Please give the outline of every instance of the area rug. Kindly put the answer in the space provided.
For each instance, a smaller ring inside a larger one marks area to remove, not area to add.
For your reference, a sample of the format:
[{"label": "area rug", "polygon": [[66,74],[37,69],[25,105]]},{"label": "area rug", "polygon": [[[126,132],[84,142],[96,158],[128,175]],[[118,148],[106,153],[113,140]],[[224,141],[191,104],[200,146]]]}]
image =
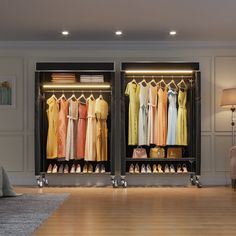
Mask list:
[{"label": "area rug", "polygon": [[6,198],[0,198],[0,235],[9,236],[9,235],[20,236],[27,236],[32,234],[42,223],[45,220],[54,212],[67,197],[70,194],[61,194],[47,193],[45,194],[24,194],[21,196]]}]

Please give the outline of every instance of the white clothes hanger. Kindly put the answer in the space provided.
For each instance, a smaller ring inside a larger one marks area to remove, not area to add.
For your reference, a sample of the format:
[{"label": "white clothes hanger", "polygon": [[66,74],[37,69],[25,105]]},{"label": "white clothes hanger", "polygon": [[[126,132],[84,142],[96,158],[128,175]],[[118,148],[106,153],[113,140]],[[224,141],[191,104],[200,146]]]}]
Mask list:
[{"label": "white clothes hanger", "polygon": [[[182,76],[182,80],[176,85],[180,88],[181,90],[181,88],[186,90],[188,87],[188,86],[184,80]],[[182,86],[183,86],[183,87],[182,88]]]}]

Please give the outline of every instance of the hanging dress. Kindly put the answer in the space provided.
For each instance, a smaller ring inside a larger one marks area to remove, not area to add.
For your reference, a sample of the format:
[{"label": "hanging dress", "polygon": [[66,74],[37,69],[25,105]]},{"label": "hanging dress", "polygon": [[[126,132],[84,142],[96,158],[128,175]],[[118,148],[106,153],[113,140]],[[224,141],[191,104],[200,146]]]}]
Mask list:
[{"label": "hanging dress", "polygon": [[157,114],[157,86],[152,86],[150,83],[149,88],[149,92],[148,109],[148,141],[147,143],[148,145],[152,144],[156,144],[157,140],[156,141],[157,137],[156,134],[157,130],[156,129],[157,127],[155,123],[156,118]]},{"label": "hanging dress", "polygon": [[108,132],[107,125],[108,107],[108,103],[103,99],[98,98],[97,100],[96,98],[95,113],[97,121],[96,126],[96,130],[97,142],[96,140],[97,161],[106,161],[108,160],[107,153],[107,146]]},{"label": "hanging dress", "polygon": [[71,159],[76,159],[76,125],[78,117],[78,103],[77,101],[69,100],[69,109],[68,122],[67,131],[66,150],[66,159],[67,161]]},{"label": "hanging dress", "polygon": [[178,99],[178,111],[177,126],[176,143],[178,145],[187,145],[187,113],[186,104],[187,96],[187,92],[186,90],[184,91],[179,90]]},{"label": "hanging dress", "polygon": [[161,86],[158,91],[158,106],[157,125],[157,145],[160,146],[164,146],[166,145],[167,131],[167,90],[166,88],[162,89]]},{"label": "hanging dress", "polygon": [[65,158],[66,154],[66,141],[67,133],[68,117],[67,119],[68,114],[68,110],[69,104],[67,100],[63,99],[62,99],[58,102],[59,106],[58,123],[58,158]]},{"label": "hanging dress", "polygon": [[53,159],[57,158],[58,150],[57,138],[58,122],[58,106],[56,98],[52,96],[47,100],[48,108],[47,112],[48,124],[47,146],[46,150],[47,154],[47,159]]},{"label": "hanging dress", "polygon": [[87,110],[87,105],[80,102],[79,101],[78,108],[78,112],[79,114],[77,128],[77,159],[84,159],[85,151],[86,132],[86,128]]},{"label": "hanging dress", "polygon": [[128,145],[138,145],[138,130],[139,112],[139,92],[140,86],[135,83],[131,82],[129,82],[126,87],[125,94],[125,95],[129,96],[129,114],[128,133]]},{"label": "hanging dress", "polygon": [[96,161],[96,124],[95,107],[96,101],[89,98],[87,101],[87,128],[86,133],[85,152],[85,158],[84,156],[85,161]]},{"label": "hanging dress", "polygon": [[168,124],[167,141],[167,145],[176,145],[176,137],[177,119],[177,103],[176,105],[177,99],[177,92],[170,89],[168,92],[169,107],[168,108]]}]

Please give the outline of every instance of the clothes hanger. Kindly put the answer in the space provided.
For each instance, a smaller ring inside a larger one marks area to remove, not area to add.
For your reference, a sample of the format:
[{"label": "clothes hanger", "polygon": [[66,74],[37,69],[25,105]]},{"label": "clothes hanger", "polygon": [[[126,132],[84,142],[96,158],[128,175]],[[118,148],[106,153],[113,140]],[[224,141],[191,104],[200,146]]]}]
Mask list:
[{"label": "clothes hanger", "polygon": [[152,85],[154,84],[155,87],[157,85],[157,83],[154,78],[154,76],[152,76],[152,80],[148,83]]},{"label": "clothes hanger", "polygon": [[91,93],[89,97],[88,96],[87,100],[92,99],[90,100],[95,100],[95,99],[93,95],[91,90]]},{"label": "clothes hanger", "polygon": [[[182,75],[182,80],[176,85],[181,89],[182,88],[183,89],[187,89],[188,87],[186,83],[183,78],[183,77]],[[183,88],[182,86],[183,84]]]},{"label": "clothes hanger", "polygon": [[63,99],[66,100],[66,97],[63,90],[63,94],[59,97],[58,101],[63,100]]},{"label": "clothes hanger", "polygon": [[57,98],[54,93],[54,89],[53,92],[53,93],[51,97],[49,98],[52,98],[56,100],[57,100]]},{"label": "clothes hanger", "polygon": [[133,75],[133,80],[130,82],[136,84],[137,86],[137,83],[135,79],[134,80],[134,76]]},{"label": "clothes hanger", "polygon": [[83,99],[84,99],[86,103],[87,98],[86,100],[86,98],[82,90],[82,93],[77,100],[78,101],[82,102],[80,101]]},{"label": "clothes hanger", "polygon": [[71,97],[68,98],[68,100],[74,100],[72,99],[77,100],[76,96],[75,95],[73,91],[73,95],[72,93]]},{"label": "clothes hanger", "polygon": [[144,80],[144,76],[143,75],[143,80],[139,83],[140,85],[147,86],[147,83],[145,79]]},{"label": "clothes hanger", "polygon": [[[160,87],[165,89],[167,85],[164,80],[162,75],[162,79],[158,82],[157,81],[157,85],[160,85],[160,86]],[[163,84],[164,84],[164,87],[161,86]]]},{"label": "clothes hanger", "polygon": [[103,100],[103,97],[101,93],[101,89],[100,92],[99,99],[102,100]]},{"label": "clothes hanger", "polygon": [[173,78],[173,77],[172,75],[172,79],[167,85],[169,89],[171,89],[171,85],[173,85],[174,86],[176,91],[178,90],[178,87],[175,82]]}]

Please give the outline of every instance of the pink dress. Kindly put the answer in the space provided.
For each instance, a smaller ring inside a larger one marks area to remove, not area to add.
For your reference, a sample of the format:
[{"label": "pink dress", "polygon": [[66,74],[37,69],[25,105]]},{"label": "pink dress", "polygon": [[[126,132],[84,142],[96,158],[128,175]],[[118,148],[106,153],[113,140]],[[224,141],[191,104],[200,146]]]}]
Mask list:
[{"label": "pink dress", "polygon": [[68,109],[69,105],[67,100],[66,100],[63,99],[59,101],[59,106],[58,123],[58,158],[65,158],[66,154],[66,143],[67,131],[68,117],[67,119],[68,113]]},{"label": "pink dress", "polygon": [[86,104],[83,104],[79,102],[78,107],[79,105],[78,109],[79,115],[77,127],[77,159],[84,159],[85,151],[86,133],[86,124],[87,112],[87,108]]}]

